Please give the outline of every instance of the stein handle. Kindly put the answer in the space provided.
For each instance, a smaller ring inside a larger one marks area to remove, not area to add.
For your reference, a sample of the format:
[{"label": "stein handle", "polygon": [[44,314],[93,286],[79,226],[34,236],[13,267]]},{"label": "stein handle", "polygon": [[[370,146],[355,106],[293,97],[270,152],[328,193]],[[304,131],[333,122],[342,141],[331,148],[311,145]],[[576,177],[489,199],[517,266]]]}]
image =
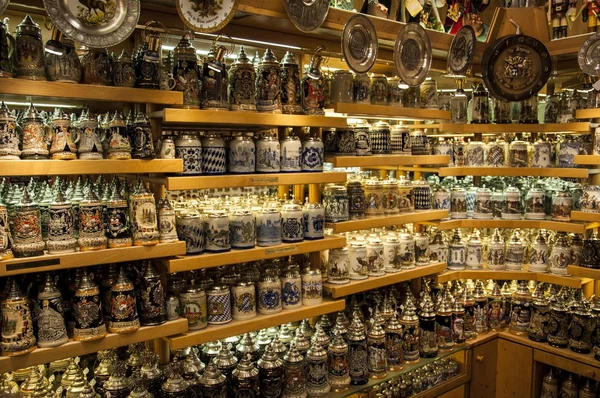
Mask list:
[{"label": "stein handle", "polygon": [[[81,134],[79,128],[73,128],[72,126],[71,131],[72,139],[73,143],[77,144],[79,141],[81,137]],[[73,138],[74,137],[76,138]]]},{"label": "stein handle", "polygon": [[166,91],[171,91],[175,88],[176,84],[176,80],[174,78],[172,73],[169,73],[168,76],[166,86]]},{"label": "stein handle", "polygon": [[43,127],[44,133],[44,138],[47,146],[50,146],[52,142],[53,129],[52,129],[50,125],[44,123]]}]

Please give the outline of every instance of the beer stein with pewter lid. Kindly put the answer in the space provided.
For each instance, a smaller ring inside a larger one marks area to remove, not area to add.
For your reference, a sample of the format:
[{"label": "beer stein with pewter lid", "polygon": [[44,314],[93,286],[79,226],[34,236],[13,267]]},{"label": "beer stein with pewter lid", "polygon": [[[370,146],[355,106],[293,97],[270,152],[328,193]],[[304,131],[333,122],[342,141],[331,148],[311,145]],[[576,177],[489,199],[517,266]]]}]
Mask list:
[{"label": "beer stein with pewter lid", "polygon": [[77,241],[74,236],[74,231],[75,217],[72,204],[64,195],[60,187],[54,199],[48,208],[48,237],[46,243],[49,254],[60,253],[75,252],[77,245]]},{"label": "beer stein with pewter lid", "polygon": [[49,155],[48,145],[50,140],[51,130],[49,126],[45,124],[43,119],[31,102],[29,107],[24,114],[22,132],[22,148],[21,155],[23,159],[47,159]]},{"label": "beer stein with pewter lid", "polygon": [[17,356],[27,354],[35,349],[36,341],[33,331],[33,324],[29,299],[20,289],[16,280],[12,277],[8,283],[8,287],[0,304],[3,320],[1,335],[0,347],[2,351],[2,356]]},{"label": "beer stein with pewter lid", "polygon": [[15,40],[11,34],[8,25],[9,19],[4,17],[4,21],[0,21],[0,78],[13,77],[13,58],[15,46]]},{"label": "beer stein with pewter lid", "polygon": [[80,160],[81,159],[92,160],[103,159],[103,146],[102,142],[105,138],[103,129],[99,129],[98,123],[97,119],[86,110],[84,110],[81,115],[78,124],[80,135],[80,140],[78,150]]},{"label": "beer stein with pewter lid", "polygon": [[76,144],[80,138],[78,130],[72,126],[70,118],[61,109],[57,109],[52,117],[51,125],[52,129],[52,141],[50,150],[51,158],[61,160],[72,160],[77,158],[77,151]]},{"label": "beer stein with pewter lid", "polygon": [[257,71],[256,86],[256,93],[257,111],[262,112],[266,112],[281,113],[281,100],[280,96],[281,78],[281,68],[275,56],[271,50],[267,49],[259,64]]},{"label": "beer stein with pewter lid", "polygon": [[156,206],[155,202],[154,195],[146,189],[145,185],[140,181],[133,193],[130,195],[129,202],[130,219],[132,223],[133,237],[133,244],[136,246],[144,246],[155,245],[159,243],[159,232],[157,224]]},{"label": "beer stein with pewter lid", "polygon": [[106,203],[105,223],[106,227],[106,235],[109,248],[128,247],[132,245],[132,235],[127,200],[121,196],[119,186],[115,185],[109,198]]},{"label": "beer stein with pewter lid", "polygon": [[229,77],[229,101],[231,110],[238,111],[236,110],[256,111],[256,90],[255,85],[256,75],[254,67],[247,56],[242,46],[234,64],[230,66]]},{"label": "beer stein with pewter lid", "polygon": [[198,62],[196,50],[191,43],[194,37],[194,32],[187,32],[180,40],[174,50],[174,65],[172,70],[175,81],[175,86],[174,90],[183,92],[183,104],[185,108],[199,108],[200,84],[200,72],[198,66]]},{"label": "beer stein with pewter lid", "polygon": [[140,328],[140,322],[137,310],[137,303],[134,284],[131,281],[125,274],[124,267],[121,267],[116,281],[111,287],[111,313],[108,327],[109,333],[128,333],[136,331]]},{"label": "beer stein with pewter lid", "polygon": [[83,83],[87,84],[105,86],[109,86],[113,84],[113,73],[114,61],[112,57],[107,53],[106,49],[88,49],[87,53],[83,56],[81,60],[83,68]]},{"label": "beer stein with pewter lid", "polygon": [[132,59],[127,52],[123,49],[119,57],[114,63],[114,85],[121,87],[134,87],[136,80],[135,69],[134,64]]},{"label": "beer stein with pewter lid", "polygon": [[55,26],[52,30],[52,38],[46,42],[44,56],[45,54],[45,68],[48,80],[69,83],[78,83],[81,81],[83,72],[81,63],[72,40],[63,36],[61,31]]},{"label": "beer stein with pewter lid", "polygon": [[9,225],[8,220],[8,211],[6,206],[0,198],[0,260],[5,260],[9,259],[14,258],[14,254],[12,250],[12,243]]},{"label": "beer stein with pewter lid", "polygon": [[74,316],[75,322],[73,334],[73,340],[78,341],[89,341],[103,338],[106,334],[106,326],[103,320],[101,304],[100,291],[98,285],[94,282],[93,277],[86,269],[83,273],[72,299],[72,311]]},{"label": "beer stein with pewter lid", "polygon": [[126,124],[121,112],[117,111],[109,124],[109,128],[107,140],[108,140],[108,159],[112,159],[127,160],[132,158],[131,153],[131,144],[128,138]]},{"label": "beer stein with pewter lid", "polygon": [[102,202],[96,195],[93,189],[88,189],[87,193],[84,198],[80,203],[79,208],[79,246],[81,251],[98,250],[107,248],[107,239],[104,233],[104,223]]},{"label": "beer stein with pewter lid", "polygon": [[38,256],[43,254],[43,250],[45,245],[42,239],[41,224],[41,217],[38,204],[30,197],[29,191],[25,187],[23,195],[20,203],[16,205],[16,213],[14,223],[13,239],[14,239],[13,247],[14,253],[16,257],[25,257]]},{"label": "beer stein with pewter lid", "polygon": [[39,289],[37,297],[38,305],[37,321],[38,331],[37,333],[38,339],[37,343],[39,347],[54,347],[62,345],[68,341],[67,333],[64,316],[64,304],[62,299],[61,292],[56,285],[56,282],[50,273],[45,273],[43,283]]},{"label": "beer stein with pewter lid", "polygon": [[46,77],[44,53],[44,45],[42,41],[42,34],[39,25],[27,14],[23,21],[18,25],[16,30],[15,49],[13,56],[13,60],[15,77],[33,80],[47,80]]},{"label": "beer stein with pewter lid", "polygon": [[15,159],[19,159],[21,152],[19,149],[19,138],[16,126],[16,122],[15,118],[3,101],[0,107],[0,159],[6,160]]}]

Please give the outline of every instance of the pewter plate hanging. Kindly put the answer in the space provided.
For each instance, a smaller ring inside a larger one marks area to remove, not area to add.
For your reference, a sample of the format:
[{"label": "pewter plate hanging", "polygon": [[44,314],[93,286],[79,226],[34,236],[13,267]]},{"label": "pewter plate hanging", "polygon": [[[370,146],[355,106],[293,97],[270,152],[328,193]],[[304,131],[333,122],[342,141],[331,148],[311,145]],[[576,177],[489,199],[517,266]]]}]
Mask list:
[{"label": "pewter plate hanging", "polygon": [[578,62],[581,69],[585,74],[592,76],[600,76],[600,32],[594,34],[587,39],[580,48],[578,54]]},{"label": "pewter plate hanging", "polygon": [[402,81],[412,87],[418,86],[424,81],[428,74],[431,67],[432,59],[432,55],[431,44],[428,36],[424,29],[417,23],[409,23],[399,31],[396,39],[394,51],[394,60],[396,71]]},{"label": "pewter plate hanging", "polygon": [[140,0],[44,0],[44,6],[49,16],[58,29],[66,36],[86,46],[94,48],[104,48],[116,45],[128,38],[134,31],[140,16]]},{"label": "pewter plate hanging", "polygon": [[375,28],[370,19],[362,14],[354,14],[345,24],[342,35],[342,53],[345,60],[350,69],[357,73],[366,73],[371,69],[377,59],[378,49],[378,40]]},{"label": "pewter plate hanging", "polygon": [[449,51],[447,63],[448,72],[451,77],[464,77],[472,64],[476,37],[474,29],[470,25],[465,25],[459,29],[452,41]]},{"label": "pewter plate hanging", "polygon": [[9,3],[9,0],[0,0],[0,14],[4,13]]},{"label": "pewter plate hanging", "polygon": [[196,31],[203,32],[215,32],[220,30],[227,25],[234,15],[237,9],[237,0],[176,0],[177,10],[184,23],[190,28]]},{"label": "pewter plate hanging", "polygon": [[297,29],[306,32],[312,31],[320,27],[328,15],[330,0],[284,0],[285,8],[290,19]]},{"label": "pewter plate hanging", "polygon": [[520,101],[528,99],[539,92],[546,83],[552,71],[551,57],[545,45],[534,37],[523,35],[511,35],[500,38],[486,49],[482,58],[482,78],[487,88],[495,98],[510,101]]}]

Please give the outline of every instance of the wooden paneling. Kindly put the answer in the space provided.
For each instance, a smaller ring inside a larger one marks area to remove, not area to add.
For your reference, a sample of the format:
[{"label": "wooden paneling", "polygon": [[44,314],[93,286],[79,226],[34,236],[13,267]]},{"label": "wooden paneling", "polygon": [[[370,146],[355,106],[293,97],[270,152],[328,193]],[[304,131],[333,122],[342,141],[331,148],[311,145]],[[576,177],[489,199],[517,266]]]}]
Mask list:
[{"label": "wooden paneling", "polygon": [[565,370],[600,382],[600,369],[594,366],[593,366],[544,351],[535,349],[534,352],[534,360],[539,362]]},{"label": "wooden paneling", "polygon": [[498,339],[498,354],[496,378],[496,393],[495,398],[506,398],[510,397],[519,398],[530,397],[532,389],[533,350],[533,349],[523,345],[502,339]]},{"label": "wooden paneling", "polygon": [[474,347],[472,351],[472,357],[473,365],[469,390],[471,398],[480,397],[495,397],[496,389],[496,369],[498,357],[498,338],[484,344]]},{"label": "wooden paneling", "polygon": [[452,390],[445,393],[439,396],[439,398],[465,398],[466,396],[466,386],[464,385],[460,385],[462,386],[457,387]]}]

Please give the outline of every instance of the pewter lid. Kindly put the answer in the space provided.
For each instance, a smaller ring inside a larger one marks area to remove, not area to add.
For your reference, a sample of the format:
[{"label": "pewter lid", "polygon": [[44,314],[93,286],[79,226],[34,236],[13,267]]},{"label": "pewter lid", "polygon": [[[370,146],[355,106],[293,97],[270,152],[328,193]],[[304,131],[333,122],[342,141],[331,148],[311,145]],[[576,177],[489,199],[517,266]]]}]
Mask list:
[{"label": "pewter lid", "polygon": [[543,235],[541,230],[539,230],[537,235],[535,239],[535,241],[537,244],[544,245],[546,244],[546,241],[544,235]]},{"label": "pewter lid", "polygon": [[299,353],[293,341],[291,344],[290,342],[290,347],[289,351],[285,354],[284,359],[285,363],[288,364],[296,364],[301,363],[304,361],[304,357]]},{"label": "pewter lid", "polygon": [[267,369],[271,369],[280,367],[283,365],[283,361],[273,349],[272,345],[270,344],[265,346],[265,351],[262,357],[258,360],[257,364],[259,368]]},{"label": "pewter lid", "polygon": [[41,35],[42,37],[40,26],[32,19],[30,15],[27,14],[21,23],[17,26],[16,31],[17,35],[24,34],[38,36],[41,40]]},{"label": "pewter lid", "polygon": [[212,363],[216,365],[219,369],[235,367],[238,362],[237,358],[233,354],[228,348],[222,347],[219,351],[218,355],[213,359]]},{"label": "pewter lid", "polygon": [[280,63],[283,65],[293,65],[298,66],[298,64],[295,57],[291,52],[287,51],[286,52]]},{"label": "pewter lid", "polygon": [[502,236],[500,233],[498,228],[496,228],[492,237],[492,242],[495,243],[504,243],[504,241]]},{"label": "pewter lid", "polygon": [[311,344],[309,340],[300,329],[299,327],[297,330],[296,328],[296,334],[292,341],[294,342],[298,351],[302,353],[307,352],[311,345]]},{"label": "pewter lid", "polygon": [[224,284],[213,284],[212,286],[207,289],[207,293],[210,294],[218,294],[226,292],[229,292],[229,286],[228,286]]},{"label": "pewter lid", "polygon": [[257,377],[259,373],[258,369],[255,367],[251,359],[251,355],[249,354],[240,360],[235,370],[233,370],[232,375],[235,378],[242,379],[246,379],[250,378]]},{"label": "pewter lid", "polygon": [[425,187],[429,187],[429,183],[422,177],[420,179],[412,182],[413,187],[414,186]]},{"label": "pewter lid", "polygon": [[491,291],[488,295],[489,298],[497,299],[501,299],[502,297],[501,291],[499,286],[497,282],[494,281],[494,283]]},{"label": "pewter lid", "polygon": [[278,335],[275,335],[271,343],[271,346],[273,350],[276,354],[282,358],[287,350],[286,345],[280,340]]},{"label": "pewter lid", "polygon": [[[25,112],[23,116],[25,120],[39,120],[41,123],[41,117],[39,113],[35,107],[32,102],[31,102],[28,108]],[[4,114],[6,107],[2,101],[2,105],[0,107],[0,119],[4,119],[8,117]]]},{"label": "pewter lid", "polygon": [[214,363],[209,363],[206,367],[202,375],[199,379],[199,381],[202,385],[209,386],[225,383],[226,378],[219,369]]},{"label": "pewter lid", "polygon": [[327,351],[322,347],[318,341],[313,341],[313,342],[311,346],[308,350],[306,356],[308,360],[322,360],[327,358]]},{"label": "pewter lid", "polygon": [[421,309],[419,313],[420,318],[421,317],[428,318],[435,317],[436,313],[434,304],[430,294],[426,293],[425,293],[421,302]]},{"label": "pewter lid", "polygon": [[124,119],[123,115],[121,111],[116,111],[112,119],[109,124],[110,129],[111,128],[116,127],[126,127],[126,123]]},{"label": "pewter lid", "polygon": [[131,58],[125,49],[124,48],[118,58],[118,62],[120,63],[133,64],[133,62]]},{"label": "pewter lid", "polygon": [[277,63],[277,59],[274,54],[270,48],[267,48],[260,62],[261,66],[263,64],[268,64]]},{"label": "pewter lid", "polygon": [[413,322],[418,321],[418,317],[416,314],[416,308],[414,303],[412,299],[408,299],[407,302],[401,317],[399,321],[409,322]]}]

